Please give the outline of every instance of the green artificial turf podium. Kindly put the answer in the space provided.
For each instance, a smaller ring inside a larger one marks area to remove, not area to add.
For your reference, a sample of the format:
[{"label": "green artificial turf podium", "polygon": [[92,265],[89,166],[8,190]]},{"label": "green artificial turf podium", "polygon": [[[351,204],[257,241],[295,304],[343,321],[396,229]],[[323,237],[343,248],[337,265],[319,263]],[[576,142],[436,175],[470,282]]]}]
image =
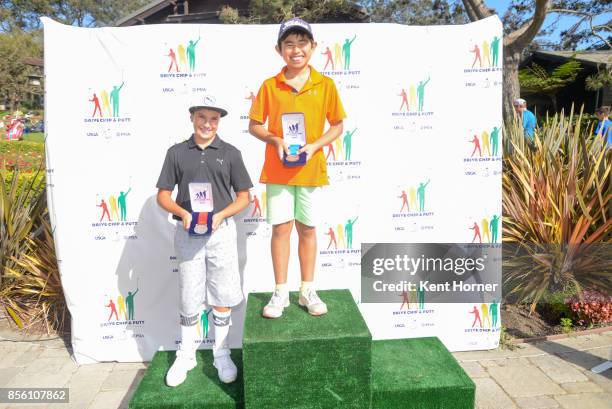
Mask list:
[{"label": "green artificial turf podium", "polygon": [[310,316],[305,309],[299,306],[297,293],[290,293],[291,305],[285,309],[282,317],[278,319],[267,319],[262,317],[262,309],[270,299],[271,293],[251,293],[248,299],[243,340],[244,386],[245,405],[246,409],[317,408],[369,408],[371,368],[371,335],[349,291],[345,290],[318,291],[320,297],[327,303],[329,314],[317,317]]},{"label": "green artificial turf podium", "polygon": [[473,409],[475,402],[475,385],[450,353],[436,337],[390,340],[373,341],[372,348],[372,409]]},{"label": "green artificial turf podium", "polygon": [[234,383],[226,384],[219,381],[216,368],[212,366],[213,358],[211,350],[198,350],[197,355],[197,366],[189,372],[186,381],[177,387],[172,388],[165,385],[165,375],[174,360],[175,351],[160,351],[156,353],[136,391],[129,405],[129,409],[177,409],[181,408],[188,409],[229,409],[244,408],[242,373],[242,355],[241,350],[232,350],[231,356],[238,368],[238,378]]},{"label": "green artificial turf podium", "polygon": [[290,293],[291,304],[280,319],[266,319],[261,316],[262,309],[269,300],[271,293],[251,293],[248,298],[243,339],[243,350],[232,350],[232,358],[238,367],[238,379],[232,385],[219,382],[210,349],[197,352],[198,366],[191,371],[183,384],[175,388],[167,387],[164,382],[166,373],[174,359],[175,351],[156,353],[129,405],[129,409],[195,408],[218,409],[335,409],[344,408],[367,409],[474,409],[476,386],[437,337],[372,341],[370,333],[349,291],[345,290],[328,290],[317,292],[328,305],[329,313],[319,317],[311,317],[297,302],[297,293]]}]

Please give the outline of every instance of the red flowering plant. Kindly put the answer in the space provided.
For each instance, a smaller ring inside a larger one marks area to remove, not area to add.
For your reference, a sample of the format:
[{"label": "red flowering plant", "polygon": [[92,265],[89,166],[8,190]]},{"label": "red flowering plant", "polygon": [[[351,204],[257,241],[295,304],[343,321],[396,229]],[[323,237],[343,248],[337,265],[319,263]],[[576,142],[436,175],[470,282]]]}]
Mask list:
[{"label": "red flowering plant", "polygon": [[589,325],[604,324],[612,322],[612,296],[605,295],[593,289],[585,289],[582,293],[582,297],[577,296],[567,299],[565,303],[569,306],[573,314],[575,321],[580,325]]}]

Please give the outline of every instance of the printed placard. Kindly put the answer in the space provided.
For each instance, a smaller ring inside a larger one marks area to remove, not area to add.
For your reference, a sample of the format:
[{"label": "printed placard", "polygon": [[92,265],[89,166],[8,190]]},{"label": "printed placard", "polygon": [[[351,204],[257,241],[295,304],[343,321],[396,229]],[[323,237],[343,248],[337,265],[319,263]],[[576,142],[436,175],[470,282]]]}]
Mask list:
[{"label": "printed placard", "polygon": [[191,205],[193,212],[210,212],[214,210],[213,200],[212,187],[211,183],[189,183],[189,188]]}]

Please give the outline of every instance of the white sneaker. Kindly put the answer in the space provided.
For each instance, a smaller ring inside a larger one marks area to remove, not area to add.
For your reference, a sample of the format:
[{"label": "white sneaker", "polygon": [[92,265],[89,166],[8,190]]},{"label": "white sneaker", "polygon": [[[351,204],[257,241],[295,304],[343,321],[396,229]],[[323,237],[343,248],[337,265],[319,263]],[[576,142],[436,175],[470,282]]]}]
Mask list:
[{"label": "white sneaker", "polygon": [[174,362],[171,367],[168,371],[165,379],[167,385],[171,387],[175,387],[181,384],[186,380],[187,372],[194,368],[197,364],[195,356],[195,352],[186,352],[180,349],[176,350],[176,357]]},{"label": "white sneaker", "polygon": [[225,356],[216,357],[213,362],[213,365],[217,368],[218,374],[219,379],[224,383],[230,383],[235,381],[237,377],[237,368],[231,359],[230,355],[223,355]]},{"label": "white sneaker", "polygon": [[299,300],[299,305],[307,308],[310,315],[317,316],[325,314],[328,312],[326,304],[321,300],[314,289],[310,289],[303,293],[300,293]]},{"label": "white sneaker", "polygon": [[284,309],[289,306],[289,293],[282,294],[279,290],[275,290],[268,304],[264,307],[262,315],[266,318],[277,318],[281,317]]}]

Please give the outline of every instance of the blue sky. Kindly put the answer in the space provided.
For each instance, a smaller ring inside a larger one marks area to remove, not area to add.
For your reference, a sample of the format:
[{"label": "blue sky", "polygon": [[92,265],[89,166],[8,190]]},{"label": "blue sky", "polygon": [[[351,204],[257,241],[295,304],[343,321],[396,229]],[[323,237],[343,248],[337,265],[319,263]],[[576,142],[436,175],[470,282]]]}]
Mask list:
[{"label": "blue sky", "polygon": [[[555,33],[548,38],[554,41],[558,41],[560,31],[569,28],[579,20],[579,17],[569,16],[562,16]],[[512,1],[506,0],[485,0],[486,5],[496,10],[501,18]],[[609,13],[594,20],[594,24],[601,24],[611,17],[612,13]],[[545,19],[544,27],[552,23],[558,14],[551,14]],[[602,44],[599,40],[598,44]]]}]

